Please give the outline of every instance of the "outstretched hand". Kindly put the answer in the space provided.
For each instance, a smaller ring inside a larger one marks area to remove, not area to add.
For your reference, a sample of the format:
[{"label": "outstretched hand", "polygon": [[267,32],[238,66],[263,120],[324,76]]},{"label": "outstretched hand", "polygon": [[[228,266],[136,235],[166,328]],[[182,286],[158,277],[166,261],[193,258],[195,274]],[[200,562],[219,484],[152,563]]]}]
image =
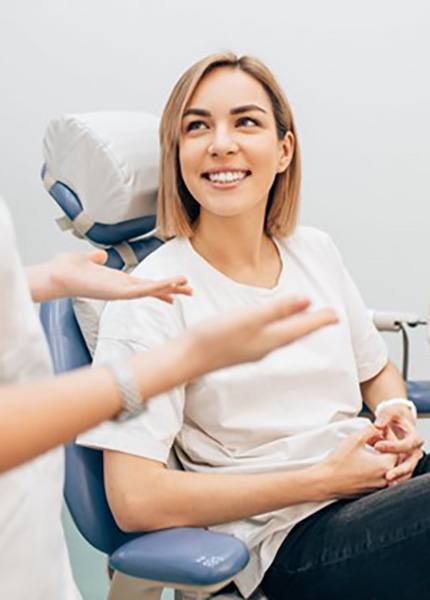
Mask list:
[{"label": "outstretched hand", "polygon": [[330,307],[311,312],[305,312],[310,303],[307,298],[285,297],[260,308],[244,310],[219,318],[214,319],[191,330],[197,352],[201,352],[206,362],[207,371],[233,365],[244,362],[252,362],[260,359],[270,352],[294,341],[324,326],[336,323],[337,319],[335,312]]},{"label": "outstretched hand", "polygon": [[72,252],[58,255],[49,262],[50,297],[67,297],[79,296],[96,299],[110,300],[139,298],[149,296],[157,298],[165,302],[172,303],[175,294],[191,295],[193,290],[188,286],[186,278],[182,276],[156,281],[141,279],[121,271],[104,266],[107,259],[107,253],[103,250],[96,250],[88,253]]}]

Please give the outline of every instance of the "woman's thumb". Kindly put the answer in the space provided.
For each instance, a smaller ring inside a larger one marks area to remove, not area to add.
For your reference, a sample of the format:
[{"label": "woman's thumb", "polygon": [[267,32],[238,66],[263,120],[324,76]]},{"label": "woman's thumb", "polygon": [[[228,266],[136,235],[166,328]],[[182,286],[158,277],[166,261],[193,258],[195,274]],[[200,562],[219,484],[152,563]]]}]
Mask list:
[{"label": "woman's thumb", "polygon": [[377,428],[372,424],[371,424],[362,431],[358,436],[357,441],[358,445],[369,445],[373,446],[376,442],[381,440],[383,437],[381,430]]},{"label": "woman's thumb", "polygon": [[91,261],[97,264],[104,265],[108,257],[107,253],[105,250],[101,249],[96,249],[98,250],[94,250],[89,253],[89,257]]}]

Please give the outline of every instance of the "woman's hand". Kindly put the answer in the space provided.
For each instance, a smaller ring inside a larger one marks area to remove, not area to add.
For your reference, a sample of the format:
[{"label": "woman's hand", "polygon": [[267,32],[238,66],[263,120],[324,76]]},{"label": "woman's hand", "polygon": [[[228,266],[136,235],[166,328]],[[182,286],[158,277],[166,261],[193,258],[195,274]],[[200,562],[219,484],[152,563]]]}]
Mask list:
[{"label": "woman's hand", "polygon": [[103,250],[96,250],[88,253],[72,252],[58,255],[45,264],[27,268],[27,274],[33,298],[35,302],[55,298],[79,296],[96,299],[109,300],[138,298],[148,296],[153,296],[165,302],[172,303],[174,294],[192,295],[192,291],[185,277],[180,276],[159,281],[144,280],[127,274],[121,271],[104,266],[107,259],[107,253]]},{"label": "woman's hand", "polygon": [[387,472],[396,464],[396,455],[378,452],[375,447],[383,437],[383,433],[373,425],[369,425],[366,429],[358,433],[351,434],[321,463],[311,468],[321,472],[319,478],[322,482],[323,492],[319,499],[348,498],[357,497],[388,486],[386,476]]},{"label": "woman's hand", "polygon": [[245,362],[252,362],[260,359],[270,352],[294,341],[324,326],[336,323],[337,319],[335,312],[329,308],[319,310],[312,312],[303,312],[309,307],[310,301],[305,298],[286,297],[277,300],[261,308],[245,309],[223,317],[219,317],[190,330],[189,333],[192,337],[193,353],[197,358],[205,361],[204,370],[208,371]]},{"label": "woman's hand", "polygon": [[383,439],[375,444],[375,448],[382,453],[394,453],[397,457],[396,465],[387,471],[386,478],[390,486],[395,485],[410,478],[418,462],[423,455],[422,448],[424,441],[420,434],[416,431],[414,419],[408,407],[400,404],[385,407],[374,424],[382,434]]}]

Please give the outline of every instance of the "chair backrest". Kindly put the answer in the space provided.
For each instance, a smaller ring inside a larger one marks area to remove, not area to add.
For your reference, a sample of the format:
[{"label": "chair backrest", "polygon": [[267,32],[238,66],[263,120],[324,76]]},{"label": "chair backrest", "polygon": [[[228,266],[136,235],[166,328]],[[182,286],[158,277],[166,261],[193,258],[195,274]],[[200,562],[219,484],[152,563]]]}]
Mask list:
[{"label": "chair backrest", "polygon": [[69,114],[51,120],[46,129],[43,146],[45,162],[42,171],[42,177],[45,187],[63,213],[57,221],[62,230],[70,230],[78,237],[85,238],[92,244],[107,248],[109,256],[108,265],[115,268],[132,267],[141,261],[146,252],[146,240],[151,237],[153,247],[161,242],[153,237],[156,231],[156,204],[159,165],[158,118],[148,113],[124,111],[100,111],[91,113]]},{"label": "chair backrest", "polygon": [[[159,154],[158,141],[158,118],[146,113],[117,111],[67,115],[50,120],[44,138],[44,152],[45,164],[42,170],[43,183],[65,216],[58,220],[62,229],[72,229],[75,235],[85,238],[91,243],[105,247],[108,252],[107,266],[120,269],[133,266],[163,243],[154,236]],[[65,499],[76,525],[87,541],[100,550],[109,554],[126,541],[136,537],[122,533],[116,525],[108,505],[104,489],[102,452],[82,447],[72,443],[66,447]],[[68,299],[48,302],[41,305],[41,319],[50,348],[55,372],[62,373],[91,363],[91,358],[74,313],[72,301]]]},{"label": "chair backrest", "polygon": [[[78,446],[71,442],[66,448],[66,473],[64,494],[67,505],[77,527],[86,540],[100,551],[110,554],[123,543],[134,538],[134,534],[125,534],[117,527],[108,505],[103,484],[103,461],[102,452]],[[55,372],[59,374],[90,364],[91,359],[75,317],[71,299],[61,299],[41,304],[41,321],[49,344]]]}]

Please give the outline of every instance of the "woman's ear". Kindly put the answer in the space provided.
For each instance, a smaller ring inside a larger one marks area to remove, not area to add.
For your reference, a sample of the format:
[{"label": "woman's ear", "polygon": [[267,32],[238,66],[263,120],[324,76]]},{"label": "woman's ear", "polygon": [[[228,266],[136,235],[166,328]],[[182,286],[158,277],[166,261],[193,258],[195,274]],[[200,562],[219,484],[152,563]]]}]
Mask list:
[{"label": "woman's ear", "polygon": [[283,139],[279,141],[280,153],[278,167],[277,172],[280,173],[284,172],[288,167],[291,162],[294,155],[295,145],[295,140],[294,136],[292,132],[288,131],[285,135]]}]

